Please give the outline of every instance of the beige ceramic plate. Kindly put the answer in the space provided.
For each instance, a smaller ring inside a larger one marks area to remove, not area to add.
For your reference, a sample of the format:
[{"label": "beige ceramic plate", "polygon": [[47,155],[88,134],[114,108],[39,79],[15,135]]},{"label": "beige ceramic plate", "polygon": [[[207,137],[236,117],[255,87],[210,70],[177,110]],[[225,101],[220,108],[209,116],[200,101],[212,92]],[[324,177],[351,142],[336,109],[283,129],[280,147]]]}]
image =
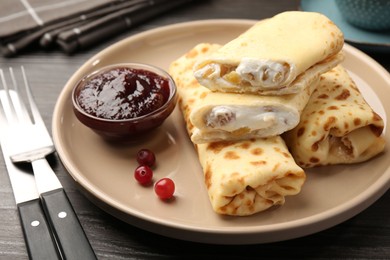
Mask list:
[{"label": "beige ceramic plate", "polygon": [[[386,153],[366,163],[351,166],[339,166],[318,168],[307,171],[308,179],[299,196],[288,197],[284,206],[246,217],[230,217],[217,215],[211,208],[203,180],[203,174],[194,150],[187,136],[181,115],[177,108],[159,130],[132,145],[114,145],[105,142],[90,130],[79,123],[72,112],[70,95],[73,86],[83,75],[108,64],[120,62],[138,62],[149,63],[167,69],[169,64],[199,42],[207,42],[224,43],[232,39],[252,25],[254,21],[236,20],[206,20],[173,25],[152,30],[130,37],[111,46],[91,58],[73,75],[64,88],[56,105],[53,118],[53,136],[58,153],[64,165],[86,196],[99,206],[111,214],[131,224],[153,232],[180,239],[210,243],[227,244],[242,244],[259,243],[284,240],[306,235],[331,227],[359,213],[371,204],[389,188],[390,178],[390,162]],[[390,102],[385,100],[390,90],[390,77],[386,71],[370,58],[361,52],[349,46],[345,46],[346,58],[344,64],[351,72],[365,96],[379,114],[385,118],[390,111]],[[153,187],[142,187],[135,182],[132,175],[137,164],[134,157],[137,150],[146,147],[156,152],[158,164],[155,170],[154,180],[164,177],[171,177],[175,182],[177,187],[174,200],[167,203],[160,200],[154,194]],[[390,141],[390,132],[386,131],[386,139]]]}]

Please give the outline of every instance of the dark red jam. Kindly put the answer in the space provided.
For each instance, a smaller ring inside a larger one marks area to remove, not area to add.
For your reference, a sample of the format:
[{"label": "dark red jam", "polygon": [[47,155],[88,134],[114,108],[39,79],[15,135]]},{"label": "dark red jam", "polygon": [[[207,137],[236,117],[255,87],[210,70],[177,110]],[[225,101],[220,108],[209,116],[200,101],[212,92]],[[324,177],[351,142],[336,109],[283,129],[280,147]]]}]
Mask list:
[{"label": "dark red jam", "polygon": [[136,69],[123,67],[118,67],[95,75],[87,81],[78,94],[77,101],[82,109],[89,114],[100,118],[120,120],[133,118],[148,114],[159,108],[168,101],[170,93],[169,80],[153,72],[140,69]]}]

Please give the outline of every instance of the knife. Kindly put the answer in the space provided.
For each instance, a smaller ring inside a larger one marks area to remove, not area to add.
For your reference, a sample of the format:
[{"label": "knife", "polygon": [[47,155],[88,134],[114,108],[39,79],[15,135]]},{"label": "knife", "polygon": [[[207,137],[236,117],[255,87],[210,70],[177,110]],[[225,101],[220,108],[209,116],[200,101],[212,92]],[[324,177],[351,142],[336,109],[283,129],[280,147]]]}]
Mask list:
[{"label": "knife", "polygon": [[[50,260],[61,259],[60,253],[53,235],[49,227],[49,223],[46,219],[39,195],[39,194],[36,188],[35,177],[30,173],[16,166],[11,162],[7,148],[10,147],[7,143],[7,139],[5,137],[4,130],[0,125],[0,142],[5,164],[6,165],[14,196],[17,207],[28,254],[30,259],[46,259]],[[0,111],[0,121],[3,121],[3,116]]]}]

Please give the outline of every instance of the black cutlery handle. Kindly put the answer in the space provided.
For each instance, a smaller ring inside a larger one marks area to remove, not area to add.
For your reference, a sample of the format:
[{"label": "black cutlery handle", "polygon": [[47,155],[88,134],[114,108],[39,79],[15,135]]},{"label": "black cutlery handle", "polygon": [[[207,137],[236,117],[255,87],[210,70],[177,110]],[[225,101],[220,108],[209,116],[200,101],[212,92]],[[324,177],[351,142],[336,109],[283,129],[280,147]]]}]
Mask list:
[{"label": "black cutlery handle", "polygon": [[53,232],[61,250],[61,252],[65,259],[72,260],[77,260],[81,259],[86,260],[93,259],[97,259],[95,254],[71,204],[64,190],[62,188],[46,192],[41,194],[41,197],[44,209],[46,211],[51,227],[52,225]]},{"label": "black cutlery handle", "polygon": [[24,236],[26,243],[28,253],[30,259],[37,259],[41,260],[45,259],[50,260],[61,259],[55,240],[49,226],[48,222],[46,220],[43,209],[41,203],[39,199],[35,199],[30,201],[24,202],[17,205]]}]

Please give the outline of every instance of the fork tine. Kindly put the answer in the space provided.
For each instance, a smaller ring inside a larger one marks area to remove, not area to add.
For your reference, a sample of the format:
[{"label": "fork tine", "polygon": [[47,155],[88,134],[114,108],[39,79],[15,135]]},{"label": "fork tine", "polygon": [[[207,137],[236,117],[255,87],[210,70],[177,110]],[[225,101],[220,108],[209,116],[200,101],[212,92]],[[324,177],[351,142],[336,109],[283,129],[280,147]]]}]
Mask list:
[{"label": "fork tine", "polygon": [[[12,96],[10,95],[12,103],[14,111],[16,114],[19,121],[20,122],[31,122],[31,119],[26,109],[20,109],[22,105],[23,107],[24,105],[19,97],[18,98],[12,99]],[[19,90],[17,82],[12,67],[10,67],[9,70],[10,75],[13,85],[13,91],[14,89],[16,95],[20,97],[21,96]],[[10,90],[8,90],[8,93],[10,93]]]},{"label": "fork tine", "polygon": [[37,124],[39,123],[40,124],[44,125],[44,123],[41,115],[39,111],[33,96],[32,91],[28,82],[28,80],[25,71],[24,66],[21,66],[21,69],[24,82],[26,90],[27,96],[29,103],[31,111],[33,118],[34,123]]},{"label": "fork tine", "polygon": [[13,68],[11,67],[9,67],[9,70],[11,78],[13,85],[14,90],[18,93],[19,92],[18,87],[18,83],[17,85],[16,79],[14,75]]},{"label": "fork tine", "polygon": [[[2,99],[3,95],[2,94],[4,93],[1,93],[0,98],[0,121],[3,121],[4,122],[6,117],[3,105]],[[2,127],[3,127],[5,126],[1,126],[0,129],[0,131]],[[0,73],[1,75],[1,71]]]},{"label": "fork tine", "polygon": [[16,79],[12,68],[9,68],[9,72],[12,83],[13,89],[11,90],[7,83],[5,76],[4,71],[0,69],[0,73],[1,79],[5,93],[5,98],[1,101],[6,118],[9,123],[31,123],[31,119],[26,109],[22,109],[23,104],[17,96],[20,96],[18,87]]},{"label": "fork tine", "polygon": [[[0,74],[1,80],[3,87],[5,95],[5,98],[2,99],[1,102],[3,108],[4,114],[7,119],[7,121],[15,121],[14,116],[12,115],[14,112],[14,108],[12,105],[12,99],[10,95],[8,86],[5,78],[4,73],[2,69],[0,69]],[[10,107],[9,108],[9,109],[6,108]]]}]

